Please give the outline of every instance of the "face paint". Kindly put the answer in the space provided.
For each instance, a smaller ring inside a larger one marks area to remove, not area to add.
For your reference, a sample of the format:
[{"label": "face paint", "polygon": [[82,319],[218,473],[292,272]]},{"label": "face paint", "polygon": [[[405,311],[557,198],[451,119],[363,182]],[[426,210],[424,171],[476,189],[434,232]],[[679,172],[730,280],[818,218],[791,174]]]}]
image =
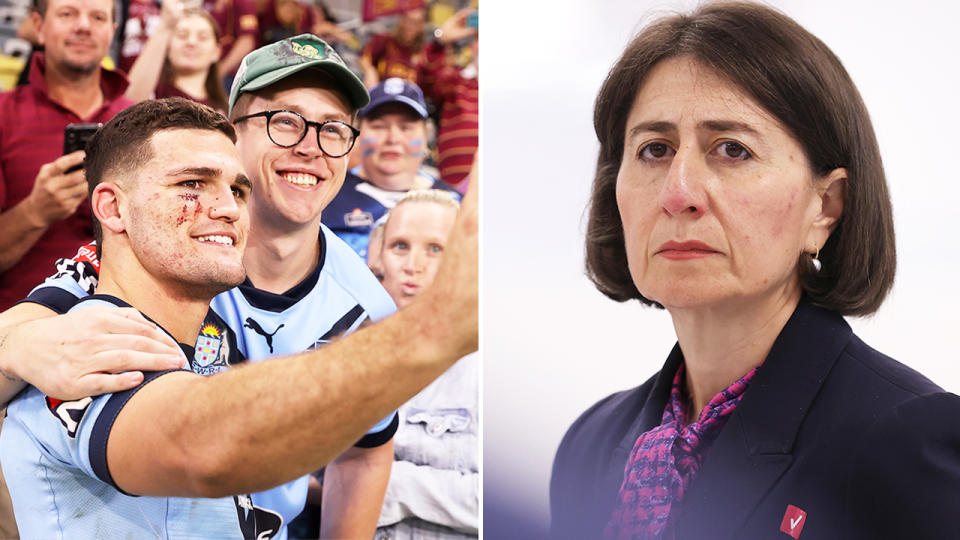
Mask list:
[{"label": "face paint", "polygon": [[426,152],[423,147],[424,143],[422,139],[413,139],[408,142],[407,147],[408,152],[412,157],[419,158],[426,156]]},{"label": "face paint", "polygon": [[427,154],[426,124],[423,120],[413,116],[410,111],[405,109],[400,111],[388,111],[373,118],[365,118],[360,126],[364,134],[361,143],[362,166],[367,180],[384,189],[395,190],[408,190],[414,185],[418,177],[417,172]]}]

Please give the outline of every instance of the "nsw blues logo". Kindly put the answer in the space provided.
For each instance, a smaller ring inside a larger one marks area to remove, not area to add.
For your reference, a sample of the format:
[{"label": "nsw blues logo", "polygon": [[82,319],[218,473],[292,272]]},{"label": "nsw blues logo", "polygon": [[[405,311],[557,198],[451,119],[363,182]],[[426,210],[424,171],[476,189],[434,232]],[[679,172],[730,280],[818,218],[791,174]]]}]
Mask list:
[{"label": "nsw blues logo", "polygon": [[229,357],[230,346],[228,340],[224,339],[224,331],[211,324],[206,324],[201,330],[196,343],[194,357],[191,362],[191,368],[195,373],[206,376],[226,370],[228,366],[227,358]]}]

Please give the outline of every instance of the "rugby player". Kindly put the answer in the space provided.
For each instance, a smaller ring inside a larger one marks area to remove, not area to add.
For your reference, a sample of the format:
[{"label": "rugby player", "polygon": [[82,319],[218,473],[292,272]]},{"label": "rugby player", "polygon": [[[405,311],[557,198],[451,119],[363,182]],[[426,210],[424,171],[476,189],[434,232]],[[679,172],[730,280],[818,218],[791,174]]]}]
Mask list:
[{"label": "rugby player", "polygon": [[[351,112],[364,103],[365,95],[343,71],[330,66],[343,63],[320,41],[306,35],[286,41],[287,55],[270,48],[269,54],[249,56],[231,94],[232,116],[239,127],[239,144],[246,170],[256,188],[250,203],[253,227],[244,261],[250,278],[241,287],[221,297],[219,311],[240,333],[237,339],[238,348],[252,355],[297,351],[323,344],[342,330],[352,330],[387,313],[393,306],[377,307],[378,301],[354,302],[345,313],[322,313],[332,320],[311,335],[302,330],[317,322],[318,311],[309,309],[330,293],[330,282],[348,290],[368,288],[353,282],[360,275],[340,252],[348,250],[319,225],[319,213],[343,180],[343,164],[335,156],[342,149],[320,146],[333,144],[326,139],[351,118]],[[318,430],[297,445],[325,440],[313,447],[314,464],[329,461],[332,449],[343,449],[364,434],[356,427],[373,425],[367,414],[357,415],[362,399],[345,396],[355,390],[366,396],[368,378],[378,379],[377,388],[395,381],[400,384],[390,392],[377,394],[376,402],[398,404],[441,371],[432,371],[457,356],[446,357],[449,348],[459,348],[457,335],[410,345],[423,349],[432,360],[427,367],[414,357],[402,359],[393,355],[398,350],[380,339],[388,335],[393,324],[385,324],[387,330],[362,333],[352,340],[350,349],[373,347],[364,354],[356,354],[348,368],[337,364],[329,379],[313,381],[315,392],[325,389],[324,406],[317,407],[314,425]],[[447,285],[467,300],[452,310],[475,307],[475,290],[471,294],[470,259],[476,256],[468,248],[458,264],[467,276],[454,277]],[[191,365],[195,371],[205,372],[223,361],[223,351],[197,351]],[[296,125],[295,117],[271,111],[289,110],[316,123],[304,124],[299,141],[293,142],[282,130]],[[433,316],[405,322],[413,335],[443,329],[422,327],[435,322]],[[37,335],[35,323],[31,332],[12,333],[8,351],[25,348],[23,336]],[[290,311],[301,316],[304,323],[280,322],[269,314]],[[467,335],[477,319],[475,313],[469,313],[454,324],[464,327]],[[225,334],[218,330],[201,334],[197,349],[204,349],[204,342],[217,344],[213,334]],[[75,261],[87,279],[92,274],[90,261]],[[391,357],[398,362],[394,367],[408,371],[391,380]],[[71,287],[61,285],[48,287],[58,298]],[[66,270],[58,281],[69,281],[79,273]],[[352,503],[333,510],[333,516],[343,516]],[[323,72],[304,77],[303,70],[323,67]],[[310,341],[298,343],[283,338],[284,330],[294,337]],[[74,281],[74,293],[85,293],[79,281]],[[30,297],[36,301],[43,301],[41,289]],[[231,340],[221,339],[220,347],[229,346]],[[21,304],[32,309],[45,309],[33,304]],[[385,357],[379,347],[392,348]],[[258,63],[258,58],[276,62]],[[259,316],[244,315],[244,309]],[[344,433],[357,435],[352,441]],[[450,321],[442,321],[443,326],[450,327]],[[465,340],[475,343],[475,335]],[[258,503],[256,493],[251,505]],[[291,516],[283,514],[283,523]],[[46,305],[55,308],[53,300]],[[333,350],[343,350],[339,344]]]}]

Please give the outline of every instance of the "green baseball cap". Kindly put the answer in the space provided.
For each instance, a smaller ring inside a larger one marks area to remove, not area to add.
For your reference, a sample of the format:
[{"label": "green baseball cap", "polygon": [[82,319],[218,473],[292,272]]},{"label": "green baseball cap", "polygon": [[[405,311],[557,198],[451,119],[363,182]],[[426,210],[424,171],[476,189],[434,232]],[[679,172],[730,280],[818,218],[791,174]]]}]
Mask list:
[{"label": "green baseball cap", "polygon": [[339,90],[345,94],[356,111],[369,104],[369,94],[361,81],[348,67],[336,51],[324,41],[309,33],[306,33],[261,47],[251,52],[244,57],[234,79],[229,98],[229,108],[231,112],[240,94],[265,88],[293,74],[306,69],[318,69],[330,75],[340,86]]}]

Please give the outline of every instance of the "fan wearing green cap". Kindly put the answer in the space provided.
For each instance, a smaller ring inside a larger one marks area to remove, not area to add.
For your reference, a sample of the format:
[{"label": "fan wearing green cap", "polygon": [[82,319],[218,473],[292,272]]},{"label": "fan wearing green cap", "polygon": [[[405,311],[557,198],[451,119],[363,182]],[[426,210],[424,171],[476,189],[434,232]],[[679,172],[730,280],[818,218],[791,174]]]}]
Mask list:
[{"label": "fan wearing green cap", "polygon": [[[232,435],[205,439],[223,442],[208,449],[212,463],[262,463],[264,452],[285,452],[288,457],[269,467],[236,466],[199,494],[233,492],[233,486],[249,486],[253,476],[262,487],[271,485],[264,478],[280,478],[310,462],[321,465],[352,441],[358,442],[326,467],[322,536],[338,538],[372,537],[393,457],[391,438],[398,424],[393,412],[374,425],[359,425],[355,419],[372,417],[368,404],[381,412],[386,404],[400,405],[476,344],[475,257],[476,210],[466,212],[462,236],[460,257],[449,256],[451,277],[437,280],[434,287],[443,290],[444,306],[436,299],[409,306],[389,320],[344,339],[326,349],[329,342],[388,316],[396,307],[360,258],[321,223],[321,212],[343,183],[348,154],[359,132],[352,126],[356,111],[370,100],[363,86],[331,48],[314,36],[302,35],[255,50],[242,63],[230,95],[231,118],[237,131],[237,148],[252,189],[248,204],[251,224],[243,260],[248,276],[241,285],[217,296],[210,307],[225,323],[226,328],[201,331],[193,363],[209,365],[211,336],[234,331],[236,347],[254,363],[269,356],[301,353],[294,357],[248,368],[289,382],[291,392],[283,394],[252,386],[244,388],[258,415],[285,421],[291,400],[318,404],[314,419],[281,444],[267,435],[255,436],[232,414],[218,422],[216,432]],[[286,526],[304,507],[309,477],[301,477],[291,483],[236,500],[242,522],[254,518],[258,538],[286,538]],[[65,313],[61,300],[93,293],[97,268],[86,254],[60,263],[58,275],[33,291],[26,302],[8,311],[31,308]],[[134,478],[110,467],[120,487],[131,493],[197,496],[198,490],[170,478],[164,470],[138,470]],[[31,326],[2,330],[0,357],[50,343],[39,320]],[[305,392],[303,380],[289,379],[279,366],[299,366],[301,359],[315,359],[324,378],[311,378]],[[2,314],[5,321],[29,319],[19,315]],[[60,332],[55,338],[61,342],[74,339]],[[363,437],[346,440],[344,434],[361,433]],[[219,348],[232,340],[214,340]]]},{"label": "fan wearing green cap", "polygon": [[[257,49],[242,61],[229,96],[230,116],[237,129],[240,156],[255,189],[251,207],[251,233],[244,262],[249,278],[224,305],[222,311],[248,313],[270,310],[270,315],[252,316],[259,326],[248,323],[246,314],[231,326],[245,337],[248,358],[299,352],[332,338],[330,325],[316,325],[317,311],[327,320],[346,322],[345,331],[388,314],[393,306],[371,274],[353,276],[357,269],[341,264],[360,260],[338,248],[343,245],[327,228],[321,228],[321,213],[343,184],[349,152],[358,134],[353,125],[357,111],[369,102],[368,92],[331,46],[314,36],[305,34]],[[328,466],[324,475],[322,517],[323,536],[334,538],[370,538],[374,533],[393,458],[391,416],[372,429],[367,438]],[[338,273],[348,274],[350,282],[342,286],[350,298],[339,304],[324,292]],[[271,350],[263,332],[276,332]],[[253,499],[274,497],[275,493],[253,494]],[[311,479],[311,493],[317,492],[316,480]],[[366,300],[358,303],[352,297]]]}]

